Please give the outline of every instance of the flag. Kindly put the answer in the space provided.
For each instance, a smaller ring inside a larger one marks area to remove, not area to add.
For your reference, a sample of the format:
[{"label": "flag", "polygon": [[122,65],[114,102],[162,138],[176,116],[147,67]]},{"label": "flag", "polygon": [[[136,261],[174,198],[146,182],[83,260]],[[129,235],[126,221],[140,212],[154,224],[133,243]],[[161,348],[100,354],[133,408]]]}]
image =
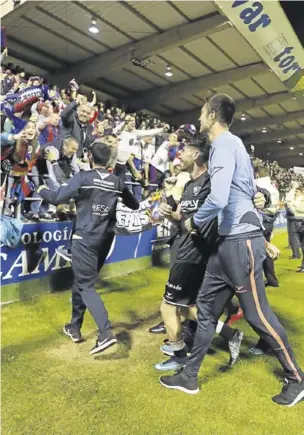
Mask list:
[{"label": "flag", "polygon": [[27,197],[35,190],[35,186],[33,182],[29,181],[27,177],[26,176],[22,176],[17,180],[13,183],[10,194],[11,199],[12,198],[17,198],[17,202],[18,204],[24,200]]},{"label": "flag", "polygon": [[5,48],[7,47],[7,40],[6,33],[6,29],[5,27],[1,27],[1,51]]}]

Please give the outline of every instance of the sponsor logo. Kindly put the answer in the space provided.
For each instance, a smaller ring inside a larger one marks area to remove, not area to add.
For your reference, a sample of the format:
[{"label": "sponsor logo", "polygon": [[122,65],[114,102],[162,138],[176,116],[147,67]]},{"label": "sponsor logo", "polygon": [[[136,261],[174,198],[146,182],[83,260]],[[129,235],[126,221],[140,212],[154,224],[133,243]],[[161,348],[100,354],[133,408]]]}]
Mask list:
[{"label": "sponsor logo", "polygon": [[100,186],[105,186],[107,187],[114,186],[114,182],[107,181],[102,179],[98,179],[94,178],[93,180],[94,184],[96,184]]},{"label": "sponsor logo", "polygon": [[[250,32],[255,32],[258,27],[266,28],[271,23],[271,19],[268,15],[264,13],[264,8],[262,3],[257,1],[253,3],[249,2],[249,0],[237,0],[232,3],[232,8],[241,7],[242,9],[239,15],[243,22],[247,25]],[[244,7],[245,4],[245,9]]]},{"label": "sponsor logo", "polygon": [[212,171],[210,175],[211,178],[218,172],[224,168],[222,167],[216,167],[212,168]]},{"label": "sponsor logo", "polygon": [[103,180],[109,176],[111,174],[107,173],[99,173],[100,176],[102,180]]},{"label": "sponsor logo", "polygon": [[197,210],[199,206],[199,200],[189,200],[187,201],[182,201],[180,202],[182,210],[182,211],[187,212]]},{"label": "sponsor logo", "polygon": [[244,293],[248,291],[243,287],[245,286],[235,286],[236,288],[236,293]]},{"label": "sponsor logo", "polygon": [[[272,11],[272,17],[276,17],[275,8],[258,1],[252,2],[248,0],[237,0],[232,3],[232,9],[236,9],[240,18],[251,33],[261,30],[265,38],[269,35],[273,36],[275,30],[269,28],[265,33],[263,29],[267,28],[272,22],[272,20],[265,10]],[[296,54],[297,48],[290,43],[285,35],[281,32],[276,38],[269,40],[269,42],[261,47],[269,57],[271,62],[275,63],[281,73],[285,75],[291,72],[294,73],[301,71],[301,67],[296,59]],[[276,28],[280,28],[275,19],[273,25],[276,24]]]},{"label": "sponsor logo", "polygon": [[95,202],[92,206],[92,214],[95,215],[101,216],[106,215],[109,213],[110,209],[109,207],[102,204],[95,204]]},{"label": "sponsor logo", "polygon": [[182,289],[182,287],[181,286],[172,284],[168,281],[167,283],[167,287],[177,291],[181,291]]}]

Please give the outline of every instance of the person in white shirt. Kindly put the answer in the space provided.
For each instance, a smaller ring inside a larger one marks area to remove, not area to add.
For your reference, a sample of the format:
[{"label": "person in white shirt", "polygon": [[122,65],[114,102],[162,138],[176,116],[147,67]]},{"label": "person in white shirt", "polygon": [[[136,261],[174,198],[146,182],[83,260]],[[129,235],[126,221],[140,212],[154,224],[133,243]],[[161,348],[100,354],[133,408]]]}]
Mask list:
[{"label": "person in white shirt", "polygon": [[178,153],[181,144],[178,142],[176,134],[170,134],[168,140],[164,141],[157,150],[150,163],[150,174],[149,176],[151,185],[150,190],[152,192],[156,190],[163,182],[166,171],[169,170],[171,175],[173,175],[174,171],[173,163]]},{"label": "person in white shirt", "polygon": [[147,136],[154,136],[161,133],[165,132],[169,127],[168,125],[162,128],[153,129],[149,130],[136,130],[135,117],[131,116],[126,116],[124,130],[120,132],[119,137],[118,147],[117,162],[114,174],[121,178],[125,181],[126,177],[127,169],[127,163],[131,155],[132,151],[132,147],[135,142]]},{"label": "person in white shirt", "polygon": [[130,178],[133,184],[131,189],[135,197],[139,200],[141,200],[143,196],[143,187],[147,188],[149,184],[149,164],[155,152],[155,145],[152,143],[154,139],[151,137],[145,137],[140,140],[135,142],[131,149],[131,155],[128,161],[128,165],[130,169],[131,174]]}]

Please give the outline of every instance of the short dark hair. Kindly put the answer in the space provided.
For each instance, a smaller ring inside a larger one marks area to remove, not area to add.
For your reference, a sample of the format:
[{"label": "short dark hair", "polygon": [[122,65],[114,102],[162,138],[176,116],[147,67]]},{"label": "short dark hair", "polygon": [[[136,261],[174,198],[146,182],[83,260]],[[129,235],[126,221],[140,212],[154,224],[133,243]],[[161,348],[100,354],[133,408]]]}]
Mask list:
[{"label": "short dark hair", "polygon": [[197,159],[197,164],[200,165],[207,164],[209,159],[210,147],[210,141],[208,136],[204,134],[200,134],[191,140],[187,145],[189,147],[193,147],[200,151],[200,156],[198,160]]},{"label": "short dark hair", "polygon": [[210,113],[213,111],[216,113],[217,119],[220,124],[227,124],[229,127],[231,124],[234,116],[235,110],[235,103],[233,99],[229,95],[225,94],[215,94],[206,101],[208,113]]},{"label": "short dark hair", "polygon": [[106,166],[110,158],[111,154],[111,148],[107,145],[105,143],[99,142],[94,142],[90,148],[90,152],[93,158],[94,163],[102,166]]}]

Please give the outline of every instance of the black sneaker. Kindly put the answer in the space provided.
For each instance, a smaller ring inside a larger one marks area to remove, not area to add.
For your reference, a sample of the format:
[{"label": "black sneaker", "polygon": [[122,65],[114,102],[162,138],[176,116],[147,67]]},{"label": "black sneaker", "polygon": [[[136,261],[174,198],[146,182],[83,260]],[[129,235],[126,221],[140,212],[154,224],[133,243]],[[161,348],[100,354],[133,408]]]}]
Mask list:
[{"label": "black sneaker", "polygon": [[297,381],[292,381],[285,379],[283,387],[281,393],[277,395],[272,398],[273,402],[277,403],[277,404],[289,407],[296,405],[296,404],[304,399],[304,381],[303,379],[301,383],[295,382]]},{"label": "black sneaker", "polygon": [[279,287],[279,283],[277,282],[272,282],[274,283],[270,282],[266,282],[265,285],[265,287],[273,287],[277,288]]},{"label": "black sneaker", "polygon": [[149,329],[149,332],[155,334],[165,334],[166,332],[166,330],[164,322],[162,322],[154,326]]},{"label": "black sneaker", "polygon": [[180,371],[180,372],[175,374],[171,376],[164,376],[160,378],[160,384],[167,388],[179,390],[188,394],[189,394],[193,395],[198,393],[199,389],[198,385],[197,378],[192,378],[187,375],[184,371]]},{"label": "black sneaker", "polygon": [[101,334],[96,341],[96,343],[89,353],[92,355],[103,351],[113,345],[117,343],[117,338],[111,333],[106,336],[105,337],[105,333],[103,334]]},{"label": "black sneaker", "polygon": [[78,343],[76,342],[80,342],[83,340],[81,334],[80,330],[79,328],[75,326],[70,324],[66,324],[63,328],[63,332],[66,333],[64,334],[71,338],[73,342]]},{"label": "black sneaker", "polygon": [[65,248],[57,248],[56,251],[57,255],[58,255],[67,261],[72,262],[72,255],[70,250]]},{"label": "black sneaker", "polygon": [[240,347],[244,336],[244,332],[240,330],[237,330],[233,337],[228,343],[229,351],[230,355],[230,359],[228,364],[229,366],[233,366],[237,360],[239,356],[240,351]]}]

